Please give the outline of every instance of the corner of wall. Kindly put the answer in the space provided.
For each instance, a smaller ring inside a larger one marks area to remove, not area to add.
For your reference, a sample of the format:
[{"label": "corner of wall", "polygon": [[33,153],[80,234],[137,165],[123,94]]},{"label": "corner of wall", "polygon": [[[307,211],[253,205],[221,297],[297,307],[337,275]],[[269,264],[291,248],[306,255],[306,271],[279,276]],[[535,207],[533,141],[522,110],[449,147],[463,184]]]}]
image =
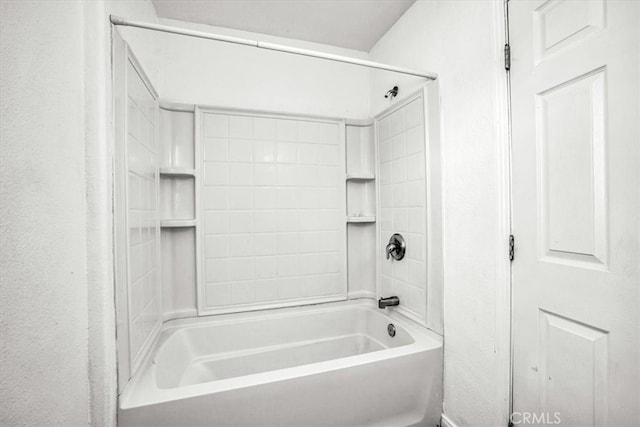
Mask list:
[{"label": "corner of wall", "polygon": [[[147,73],[152,84],[157,88],[160,79],[159,72],[161,45],[159,42],[159,34],[153,31],[149,31],[126,27],[117,27],[123,39],[127,42]],[[159,19],[152,0],[129,0],[127,1],[115,1],[101,2],[102,7],[105,9],[106,19],[111,15],[117,15],[130,19],[158,23]]]},{"label": "corner of wall", "polygon": [[86,208],[87,233],[86,237],[88,337],[89,424],[94,425],[114,426],[116,422],[117,391],[116,364],[114,288],[113,275],[113,235],[111,163],[110,97],[110,71],[111,39],[109,17],[103,3],[90,2],[84,4],[85,60],[84,67],[85,103],[85,140],[94,142],[87,145],[85,154]]}]

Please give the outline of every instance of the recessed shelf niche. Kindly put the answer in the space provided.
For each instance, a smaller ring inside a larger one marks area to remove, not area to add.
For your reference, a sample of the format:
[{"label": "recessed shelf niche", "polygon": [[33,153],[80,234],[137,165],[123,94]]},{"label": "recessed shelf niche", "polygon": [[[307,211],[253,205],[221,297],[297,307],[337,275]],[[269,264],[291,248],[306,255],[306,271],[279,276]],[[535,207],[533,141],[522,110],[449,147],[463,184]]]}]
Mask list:
[{"label": "recessed shelf niche", "polygon": [[356,223],[375,222],[375,177],[373,131],[373,126],[365,123],[347,124],[346,129],[346,154],[347,164],[346,177],[347,199],[347,222]]},{"label": "recessed shelf niche", "polygon": [[347,217],[375,217],[375,182],[371,181],[347,181]]},{"label": "recessed shelf niche", "polygon": [[161,160],[160,158],[161,172],[165,170],[172,174],[193,171],[195,167],[194,134],[194,115],[192,111],[183,111],[175,109],[171,107],[161,105],[160,112],[160,139],[161,145],[160,150]]},{"label": "recessed shelf niche", "polygon": [[161,159],[160,176],[160,215],[162,227],[181,227],[194,226],[196,217],[195,206],[195,175],[194,124],[194,115],[192,111],[185,111],[185,106],[161,105],[160,114],[160,155]]},{"label": "recessed shelf niche", "polygon": [[373,127],[371,124],[367,125],[363,124],[352,125],[347,122],[346,131],[346,136],[347,180],[373,180],[375,176],[374,144],[373,139]]},{"label": "recessed shelf niche", "polygon": [[163,303],[166,318],[190,317],[197,315],[196,306],[196,231],[197,224],[196,199],[196,184],[197,174],[195,160],[194,107],[189,105],[160,103],[160,173],[159,207],[161,234],[161,244]]},{"label": "recessed shelf niche", "polygon": [[167,175],[161,174],[160,179],[160,218],[163,220],[195,220],[195,177],[187,175]]},{"label": "recessed shelf niche", "polygon": [[364,122],[347,122],[346,129],[346,172],[345,181],[347,196],[347,210],[346,214],[347,230],[347,242],[349,298],[375,298],[376,268],[376,253],[375,249],[376,235],[376,202],[375,149],[372,123]]}]

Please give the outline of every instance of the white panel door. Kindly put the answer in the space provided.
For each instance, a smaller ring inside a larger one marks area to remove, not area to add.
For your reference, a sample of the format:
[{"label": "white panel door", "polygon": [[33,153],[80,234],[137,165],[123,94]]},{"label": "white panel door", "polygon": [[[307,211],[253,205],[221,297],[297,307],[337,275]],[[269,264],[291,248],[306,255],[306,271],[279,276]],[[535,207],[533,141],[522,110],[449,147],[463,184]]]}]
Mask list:
[{"label": "white panel door", "polygon": [[513,264],[514,422],[541,424],[558,420],[568,426],[640,425],[639,410],[640,285],[639,280],[640,111],[639,107],[640,3],[633,1],[548,1],[509,1],[510,34],[512,53],[513,187],[513,227],[517,247]]}]

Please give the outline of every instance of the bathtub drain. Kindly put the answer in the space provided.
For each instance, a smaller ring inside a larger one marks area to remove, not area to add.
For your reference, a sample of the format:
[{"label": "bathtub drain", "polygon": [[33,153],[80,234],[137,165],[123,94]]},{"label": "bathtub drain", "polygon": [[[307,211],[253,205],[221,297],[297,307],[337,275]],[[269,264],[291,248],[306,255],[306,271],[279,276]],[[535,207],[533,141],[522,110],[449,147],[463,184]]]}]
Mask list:
[{"label": "bathtub drain", "polygon": [[394,337],[396,334],[396,330],[395,326],[391,323],[387,325],[387,331],[389,335],[389,336]]}]

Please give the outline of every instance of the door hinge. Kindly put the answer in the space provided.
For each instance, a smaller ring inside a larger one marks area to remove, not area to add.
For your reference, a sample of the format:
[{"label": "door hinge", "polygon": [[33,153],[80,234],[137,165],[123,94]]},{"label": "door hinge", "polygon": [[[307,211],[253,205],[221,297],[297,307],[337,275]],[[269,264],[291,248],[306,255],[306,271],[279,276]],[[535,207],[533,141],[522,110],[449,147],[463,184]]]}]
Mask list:
[{"label": "door hinge", "polygon": [[510,235],[509,238],[509,260],[512,261],[514,260],[515,250],[515,240],[513,235]]},{"label": "door hinge", "polygon": [[504,59],[505,63],[504,64],[505,70],[510,70],[511,60],[511,51],[510,46],[509,44],[505,44],[504,49]]}]

